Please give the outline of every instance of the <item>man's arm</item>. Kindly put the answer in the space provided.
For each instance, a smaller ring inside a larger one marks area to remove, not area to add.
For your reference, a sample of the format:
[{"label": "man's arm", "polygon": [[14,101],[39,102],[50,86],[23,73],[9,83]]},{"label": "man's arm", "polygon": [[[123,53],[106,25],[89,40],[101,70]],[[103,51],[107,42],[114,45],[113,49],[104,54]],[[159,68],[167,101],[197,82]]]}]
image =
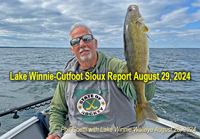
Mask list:
[{"label": "man's arm", "polygon": [[[137,97],[136,94],[134,87],[132,87],[132,85],[127,81],[120,80],[118,83],[116,80],[116,86],[117,84],[118,88],[120,88],[125,95],[130,98],[136,100]],[[123,68],[125,67],[126,63],[126,61],[124,61],[114,58],[112,58],[108,61],[107,66],[108,70],[113,72],[114,73],[122,74]],[[155,88],[154,83],[150,83],[150,84],[145,85],[145,96],[148,102],[150,100],[154,97],[155,92]]]},{"label": "man's arm", "polygon": [[53,99],[50,106],[50,113],[49,111],[50,117],[50,130],[49,135],[53,134],[57,134],[60,138],[62,136],[61,127],[64,126],[65,126],[66,119],[66,115],[68,112],[68,110],[65,98],[65,89],[67,82],[68,81],[59,81],[59,82],[56,89]]}]

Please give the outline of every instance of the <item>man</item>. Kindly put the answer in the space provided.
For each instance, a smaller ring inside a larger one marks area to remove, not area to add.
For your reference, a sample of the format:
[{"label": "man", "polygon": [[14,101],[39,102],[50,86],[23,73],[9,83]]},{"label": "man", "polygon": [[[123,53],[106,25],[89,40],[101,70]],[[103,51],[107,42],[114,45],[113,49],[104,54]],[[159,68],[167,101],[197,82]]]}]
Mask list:
[{"label": "man", "polygon": [[[139,137],[141,134],[131,132],[131,134],[122,132],[116,132],[115,127],[130,128],[137,126],[135,106],[136,93],[133,87],[126,81],[119,81],[119,82],[111,80],[104,80],[103,77],[108,72],[117,73],[121,73],[126,63],[125,61],[109,57],[100,51],[96,51],[98,44],[96,39],[94,38],[90,29],[76,22],[72,27],[70,33],[70,41],[71,47],[70,47],[72,54],[76,56],[68,61],[64,69],[64,73],[79,74],[83,73],[83,80],[77,80],[61,81],[59,82],[50,107],[50,131],[48,139],[59,139],[62,135],[61,130],[62,126],[65,126],[66,118],[67,113],[72,127],[71,129],[79,129],[77,133],[72,132],[66,133],[63,138],[123,138],[129,136],[133,137],[134,135]],[[148,84],[145,88],[145,93],[147,100],[153,99],[155,91],[154,84]],[[102,80],[88,80],[86,74],[97,74],[102,76]],[[146,133],[143,137],[149,137]],[[92,129],[97,129],[94,131],[88,131]]]}]

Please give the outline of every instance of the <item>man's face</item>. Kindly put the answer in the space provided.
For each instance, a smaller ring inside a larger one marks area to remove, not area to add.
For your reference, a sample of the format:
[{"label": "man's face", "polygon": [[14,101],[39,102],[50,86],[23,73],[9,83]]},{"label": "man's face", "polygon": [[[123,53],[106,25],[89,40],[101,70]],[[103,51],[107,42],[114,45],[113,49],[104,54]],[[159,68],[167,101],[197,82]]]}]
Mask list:
[{"label": "man's face", "polygon": [[[92,59],[96,53],[97,44],[97,40],[95,39],[92,40],[88,42],[85,42],[81,39],[79,44],[75,46],[70,47],[72,54],[76,56],[78,60],[85,61],[87,61],[92,60]],[[92,34],[87,30],[88,29],[83,27],[79,27],[75,29],[74,29],[71,34],[71,37],[72,39],[83,36],[87,34]]]}]

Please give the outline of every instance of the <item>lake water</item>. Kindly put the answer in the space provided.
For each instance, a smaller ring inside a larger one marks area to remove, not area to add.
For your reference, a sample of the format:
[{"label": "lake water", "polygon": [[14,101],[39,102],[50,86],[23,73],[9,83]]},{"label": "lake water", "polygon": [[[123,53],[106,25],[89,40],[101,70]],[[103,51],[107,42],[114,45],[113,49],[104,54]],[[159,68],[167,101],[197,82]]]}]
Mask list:
[{"label": "lake water", "polygon": [[[191,126],[196,127],[199,132],[200,130],[200,69],[200,49],[175,49],[171,56],[170,55],[173,49],[150,49],[150,55],[149,64],[153,73],[160,73],[167,60],[168,61],[163,71],[171,73],[171,78],[173,78],[175,72],[190,72],[191,76],[191,80],[181,81],[156,81],[156,92],[154,97],[149,103],[157,115],[162,118],[175,122],[184,126]],[[49,72],[54,74],[58,71],[62,72],[65,64],[72,56],[70,49],[57,49],[35,48],[0,48],[0,112],[32,102],[51,96],[53,96],[58,82],[57,80],[49,81],[10,81],[10,72],[17,73],[19,72],[28,74],[29,71],[37,71],[40,73],[45,73]],[[19,118],[17,119],[13,119],[13,113],[0,118],[1,125],[0,130],[0,136],[17,125],[28,119],[34,115],[36,111],[40,111],[48,106],[44,106],[39,108],[33,109],[26,111],[18,112]],[[120,59],[125,60],[123,53],[123,49],[97,49],[103,51],[106,55]]]}]

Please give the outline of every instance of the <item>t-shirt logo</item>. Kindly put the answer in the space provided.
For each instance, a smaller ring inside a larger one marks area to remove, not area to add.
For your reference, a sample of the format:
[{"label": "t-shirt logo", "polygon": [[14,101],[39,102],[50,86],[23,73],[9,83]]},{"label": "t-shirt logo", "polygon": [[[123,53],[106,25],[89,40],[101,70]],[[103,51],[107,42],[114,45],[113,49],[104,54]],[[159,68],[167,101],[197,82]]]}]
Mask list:
[{"label": "t-shirt logo", "polygon": [[90,93],[88,94],[87,94],[79,98],[77,102],[77,109],[81,115],[90,116],[96,116],[103,112],[103,110],[104,112],[107,106],[105,99],[100,95],[95,93]]}]

